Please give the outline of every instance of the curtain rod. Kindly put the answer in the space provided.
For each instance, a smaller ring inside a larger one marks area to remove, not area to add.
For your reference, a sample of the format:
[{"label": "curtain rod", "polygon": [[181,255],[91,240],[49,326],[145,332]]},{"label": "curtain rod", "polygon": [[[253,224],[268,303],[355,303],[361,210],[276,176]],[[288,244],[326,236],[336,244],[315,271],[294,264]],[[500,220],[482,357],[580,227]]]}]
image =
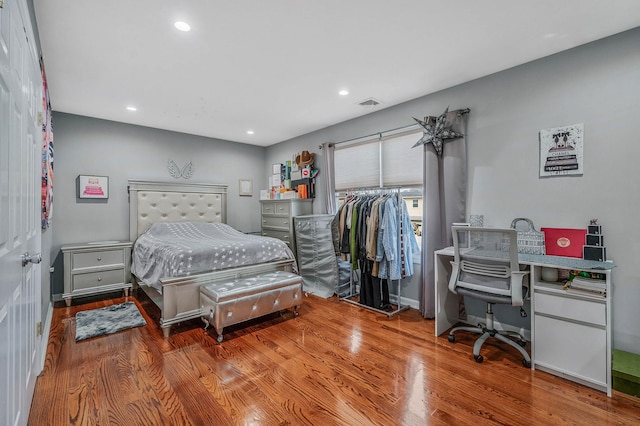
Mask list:
[{"label": "curtain rod", "polygon": [[[419,125],[415,124],[410,124],[412,125],[407,125],[400,127],[384,131],[378,132],[368,135],[358,137],[350,139],[332,143],[329,144],[329,146],[334,146],[340,144],[352,142],[360,140],[364,140],[369,139],[375,137],[382,137],[383,134],[404,130],[407,130],[413,127],[419,128]],[[319,149],[322,149],[322,145],[319,145]]]},{"label": "curtain rod", "polygon": [[[371,138],[375,136],[382,137],[383,134],[385,134],[404,130],[408,130],[413,127],[419,128],[420,126],[417,124],[411,124],[384,131],[378,132],[372,134],[350,139],[332,143],[329,143],[329,146],[334,146],[340,144],[357,141],[358,140]],[[458,116],[470,113],[470,108],[465,108],[456,111]],[[317,146],[321,151],[322,145]]]}]

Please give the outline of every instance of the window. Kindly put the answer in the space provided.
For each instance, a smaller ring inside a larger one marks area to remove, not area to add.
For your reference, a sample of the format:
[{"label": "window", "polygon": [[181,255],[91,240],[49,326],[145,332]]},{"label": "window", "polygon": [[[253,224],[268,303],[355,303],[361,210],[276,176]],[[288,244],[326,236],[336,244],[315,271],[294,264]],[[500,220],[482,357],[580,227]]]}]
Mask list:
[{"label": "window", "polygon": [[336,145],[334,154],[335,174],[335,185],[336,191],[346,191],[353,188],[371,188],[395,186],[421,186],[423,177],[422,166],[423,168],[422,149],[412,147],[421,137],[423,131],[413,128],[400,132],[391,132]]},{"label": "window", "polygon": [[421,147],[412,148],[422,135],[422,130],[413,126],[410,128],[393,132],[388,132],[335,145],[334,153],[336,200],[337,206],[341,206],[349,189],[358,189],[386,187],[400,187],[404,199],[409,210],[412,226],[420,245],[420,240],[422,224],[422,190],[423,168],[423,151]]}]

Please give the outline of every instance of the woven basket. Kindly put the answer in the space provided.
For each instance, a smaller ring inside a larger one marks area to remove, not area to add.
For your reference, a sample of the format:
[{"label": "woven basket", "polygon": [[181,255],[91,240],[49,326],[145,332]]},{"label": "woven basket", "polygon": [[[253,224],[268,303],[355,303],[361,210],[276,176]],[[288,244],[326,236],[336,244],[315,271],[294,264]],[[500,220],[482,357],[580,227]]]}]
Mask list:
[{"label": "woven basket", "polygon": [[523,221],[528,224],[528,229],[523,231],[519,230],[517,232],[517,244],[519,253],[528,254],[545,255],[545,244],[544,233],[540,231],[536,231],[533,222],[527,218],[515,218],[511,224],[511,228],[516,229],[517,222]]}]

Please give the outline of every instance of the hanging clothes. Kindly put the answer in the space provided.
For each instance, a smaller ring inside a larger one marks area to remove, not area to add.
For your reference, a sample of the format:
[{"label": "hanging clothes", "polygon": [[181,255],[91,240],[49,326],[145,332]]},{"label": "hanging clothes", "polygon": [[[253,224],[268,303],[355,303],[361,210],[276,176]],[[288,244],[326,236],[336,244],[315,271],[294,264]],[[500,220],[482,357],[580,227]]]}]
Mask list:
[{"label": "hanging clothes", "polygon": [[388,280],[398,280],[413,275],[413,254],[419,251],[408,213],[406,203],[395,195],[374,195],[351,196],[336,213],[336,219],[340,224],[339,250],[345,260],[348,256],[353,270],[360,270],[360,303],[373,308],[391,310]]}]

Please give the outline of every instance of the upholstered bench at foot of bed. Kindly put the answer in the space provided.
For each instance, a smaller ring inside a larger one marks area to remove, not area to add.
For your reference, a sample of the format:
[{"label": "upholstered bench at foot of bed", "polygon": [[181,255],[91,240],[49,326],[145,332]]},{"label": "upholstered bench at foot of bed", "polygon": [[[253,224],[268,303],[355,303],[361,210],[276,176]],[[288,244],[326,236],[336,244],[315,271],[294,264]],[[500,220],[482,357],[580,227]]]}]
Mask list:
[{"label": "upholstered bench at foot of bed", "polygon": [[200,302],[202,317],[206,324],[205,329],[211,324],[218,334],[217,341],[222,343],[223,337],[223,328],[238,323],[293,307],[294,316],[297,316],[297,307],[302,304],[302,278],[298,275],[283,271],[274,271],[266,273],[230,280],[217,282],[200,287]]}]

